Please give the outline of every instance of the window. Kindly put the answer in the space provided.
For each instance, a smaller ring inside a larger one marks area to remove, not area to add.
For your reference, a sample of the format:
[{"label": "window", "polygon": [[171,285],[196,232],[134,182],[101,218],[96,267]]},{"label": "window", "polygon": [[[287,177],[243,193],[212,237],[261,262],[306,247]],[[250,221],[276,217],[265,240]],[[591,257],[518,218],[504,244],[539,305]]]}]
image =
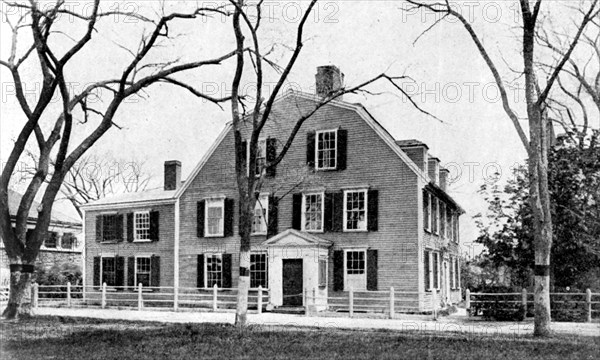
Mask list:
[{"label": "window", "polygon": [[329,130],[325,131],[318,131],[316,134],[317,139],[316,144],[316,159],[315,163],[318,170],[327,170],[336,169],[337,163],[336,164],[337,154],[337,130]]},{"label": "window", "polygon": [[58,240],[58,234],[55,232],[48,232],[46,237],[44,241],[44,246],[47,248],[57,248]]},{"label": "window", "polygon": [[303,195],[303,205],[302,220],[302,230],[307,231],[314,231],[318,232],[323,231],[323,203],[324,205],[323,197],[323,193],[316,194],[307,194]]},{"label": "window", "polygon": [[432,208],[431,206],[432,218],[432,229],[433,233],[438,234],[439,215],[438,208],[438,199],[433,196],[431,198],[431,202]]},{"label": "window", "polygon": [[431,228],[431,217],[430,198],[430,194],[424,190],[423,195],[423,207],[424,225],[424,229],[430,232]]},{"label": "window", "polygon": [[433,254],[432,252],[433,258],[432,264],[433,268],[432,274],[433,276],[433,288],[439,290],[440,288],[440,254],[436,252],[434,252]]},{"label": "window", "polygon": [[206,199],[205,223],[206,235],[207,237],[214,236],[223,236],[224,232],[224,199]]},{"label": "window", "polygon": [[367,190],[360,190],[358,191],[345,191],[344,212],[344,231],[362,231],[367,230],[367,217],[366,204],[367,200],[366,198]]},{"label": "window", "polygon": [[122,216],[114,214],[115,215],[104,215],[102,221],[102,241],[117,241],[122,239],[123,234],[119,233],[122,228],[122,223],[120,225],[119,222],[120,220],[122,222]]},{"label": "window", "polygon": [[141,283],[143,287],[147,287],[151,286],[151,261],[150,257],[136,257],[136,266],[135,270],[136,278],[135,284],[137,285]]},{"label": "window", "polygon": [[447,236],[446,229],[447,231],[446,220],[446,204],[440,201],[439,203],[440,223],[440,235],[445,238]]},{"label": "window", "polygon": [[453,217],[454,229],[454,238],[456,243],[458,244],[459,242],[459,233],[460,235],[459,228],[459,217],[458,213],[455,213]]},{"label": "window", "polygon": [[318,267],[318,286],[321,287],[326,287],[327,285],[327,260],[325,259],[319,259]]},{"label": "window", "polygon": [[450,287],[451,289],[455,289],[456,285],[455,280],[455,259],[452,257],[450,257],[449,272],[450,283]]},{"label": "window", "polygon": [[100,283],[105,283],[109,286],[116,286],[116,259],[113,257],[102,257],[101,272],[101,279]]},{"label": "window", "polygon": [[215,284],[219,287],[222,287],[222,258],[220,254],[216,255],[207,255],[205,263],[206,269],[205,273],[206,275],[206,281],[207,287],[212,288]]},{"label": "window", "polygon": [[146,212],[138,212],[134,213],[134,227],[135,241],[150,241],[150,214],[147,210]]},{"label": "window", "polygon": [[267,253],[259,253],[255,254],[250,254],[250,288],[257,288],[261,285],[263,289],[268,287],[268,282]]},{"label": "window", "polygon": [[447,226],[446,229],[447,233],[447,237],[450,241],[454,241],[454,230],[453,217],[453,213],[450,207],[448,205],[446,208],[446,214],[445,212]]},{"label": "window", "polygon": [[425,250],[424,255],[424,262],[423,260],[424,266],[424,279],[425,291],[430,291],[431,287],[431,265],[430,252]]},{"label": "window", "polygon": [[433,289],[440,289],[440,262],[439,253],[426,250],[424,253],[425,277],[425,290],[430,291]]},{"label": "window", "polygon": [[255,204],[253,220],[252,225],[252,234],[257,235],[261,235],[267,234],[268,210],[268,195],[260,195]]},{"label": "window", "polygon": [[62,237],[61,244],[61,248],[66,249],[74,249],[77,245],[77,240],[74,234],[72,233],[64,233]]},{"label": "window", "polygon": [[347,250],[345,253],[345,279],[344,281],[345,291],[349,291],[351,289],[361,291],[366,289],[366,250]]}]

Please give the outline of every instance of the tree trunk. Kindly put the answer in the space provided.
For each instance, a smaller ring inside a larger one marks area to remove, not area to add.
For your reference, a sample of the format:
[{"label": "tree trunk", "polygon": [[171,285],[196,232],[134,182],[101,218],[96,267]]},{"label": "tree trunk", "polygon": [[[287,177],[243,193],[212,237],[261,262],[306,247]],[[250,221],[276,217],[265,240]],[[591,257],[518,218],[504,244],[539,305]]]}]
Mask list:
[{"label": "tree trunk", "polygon": [[32,313],[31,296],[31,282],[32,272],[23,272],[19,270],[17,271],[11,271],[10,280],[9,298],[8,303],[2,314],[2,318],[9,320],[31,317]]},{"label": "tree trunk", "polygon": [[249,249],[247,250],[240,250],[240,274],[238,280],[238,293],[235,324],[239,327],[244,327],[247,322],[248,299],[248,295],[250,284],[250,278],[249,274],[250,264],[250,253]]}]

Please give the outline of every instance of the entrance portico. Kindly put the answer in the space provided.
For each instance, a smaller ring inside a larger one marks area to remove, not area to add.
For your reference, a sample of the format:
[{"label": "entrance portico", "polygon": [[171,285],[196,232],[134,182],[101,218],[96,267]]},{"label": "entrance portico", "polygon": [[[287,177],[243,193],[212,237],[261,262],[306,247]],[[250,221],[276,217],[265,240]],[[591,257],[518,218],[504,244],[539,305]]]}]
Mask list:
[{"label": "entrance portico", "polygon": [[[271,306],[307,306],[303,302],[303,295],[306,291],[311,297],[314,289],[316,296],[326,298],[327,294],[327,272],[329,249],[333,243],[329,241],[307,233],[292,229],[289,229],[261,243],[268,249],[269,259],[268,273]],[[326,305],[326,299],[316,301],[316,305]]]}]

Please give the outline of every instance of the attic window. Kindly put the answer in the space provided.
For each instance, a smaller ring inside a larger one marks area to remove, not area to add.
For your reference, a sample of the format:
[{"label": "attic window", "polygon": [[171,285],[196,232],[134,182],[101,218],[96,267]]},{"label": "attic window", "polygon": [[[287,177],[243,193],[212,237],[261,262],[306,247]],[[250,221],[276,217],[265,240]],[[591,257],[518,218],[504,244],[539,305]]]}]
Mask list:
[{"label": "attic window", "polygon": [[316,169],[321,170],[331,170],[336,169],[337,147],[337,130],[328,130],[324,131],[317,131],[316,164]]}]

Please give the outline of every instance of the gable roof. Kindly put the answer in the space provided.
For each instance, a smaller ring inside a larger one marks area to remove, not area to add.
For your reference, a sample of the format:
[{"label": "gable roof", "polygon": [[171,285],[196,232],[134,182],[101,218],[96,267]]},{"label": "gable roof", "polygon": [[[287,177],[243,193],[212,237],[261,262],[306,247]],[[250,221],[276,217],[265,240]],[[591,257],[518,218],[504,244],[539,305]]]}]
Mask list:
[{"label": "gable roof", "polygon": [[261,245],[266,246],[272,246],[276,245],[285,246],[313,246],[328,247],[334,244],[332,241],[326,240],[309,233],[303,232],[293,229],[288,229],[282,232],[263,242]]},{"label": "gable roof", "polygon": [[[61,225],[59,224],[81,227],[81,220],[76,219],[57,210],[52,210],[51,217],[51,225]],[[16,219],[16,215],[23,195],[13,190],[8,189],[8,197],[9,213],[12,220]],[[41,203],[34,200],[31,205],[28,215],[28,221],[37,221],[38,213],[37,209],[41,207]]]}]

